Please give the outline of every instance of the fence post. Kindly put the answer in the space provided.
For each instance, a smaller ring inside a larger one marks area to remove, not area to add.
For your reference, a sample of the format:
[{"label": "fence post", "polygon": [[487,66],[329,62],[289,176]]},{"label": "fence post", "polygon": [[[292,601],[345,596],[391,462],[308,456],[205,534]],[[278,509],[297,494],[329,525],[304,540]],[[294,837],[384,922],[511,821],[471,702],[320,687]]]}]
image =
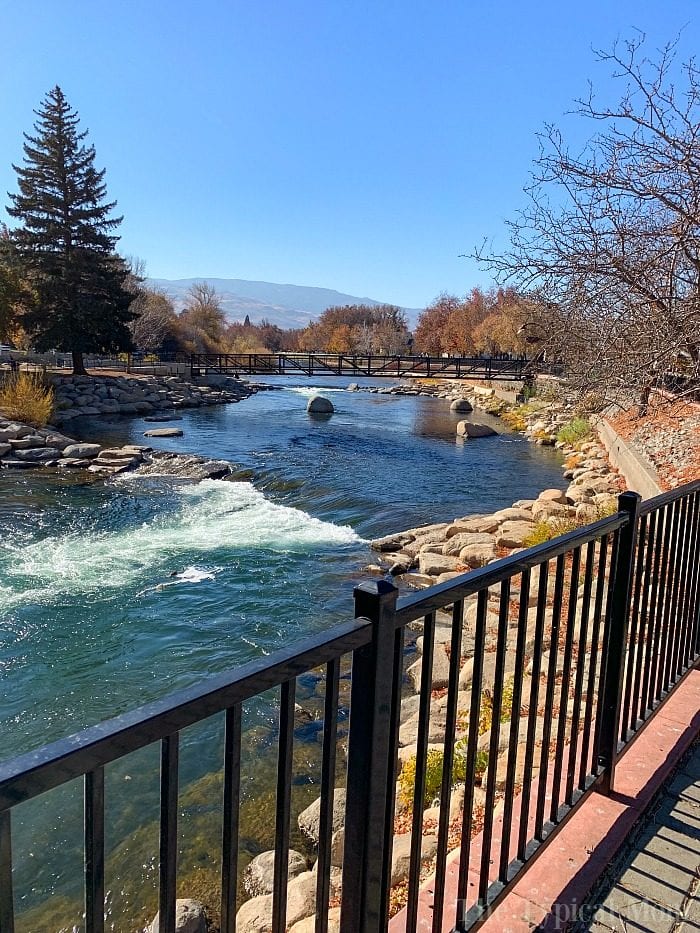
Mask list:
[{"label": "fence post", "polygon": [[628,514],[629,520],[619,531],[616,563],[611,573],[609,598],[610,606],[606,652],[601,661],[598,713],[602,718],[597,759],[598,766],[604,768],[600,788],[602,793],[609,794],[613,788],[617,756],[626,644],[634,559],[636,546],[640,495],[635,492],[624,492],[618,498],[618,511]]},{"label": "fence post", "polygon": [[363,583],[354,589],[355,616],[370,619],[373,631],[370,644],[356,651],[353,656],[346,802],[341,919],[341,933],[380,933],[386,929],[390,872],[391,835],[386,832],[388,805],[393,799],[389,780],[393,773],[394,738],[392,724],[393,673],[396,629],[394,620],[398,590],[390,581],[381,580]]}]

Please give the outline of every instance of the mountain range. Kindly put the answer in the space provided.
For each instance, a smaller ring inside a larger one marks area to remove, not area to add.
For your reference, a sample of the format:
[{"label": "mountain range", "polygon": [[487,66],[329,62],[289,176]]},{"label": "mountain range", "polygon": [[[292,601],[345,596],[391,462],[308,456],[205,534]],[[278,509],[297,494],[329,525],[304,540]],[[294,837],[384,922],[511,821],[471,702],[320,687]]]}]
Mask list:
[{"label": "mountain range", "polygon": [[[235,279],[200,277],[173,280],[163,279],[149,279],[148,284],[166,293],[178,311],[182,310],[186,305],[188,291],[195,282],[205,282],[216,290],[222,307],[229,321],[243,321],[248,314],[251,323],[259,323],[264,319],[283,328],[293,328],[304,327],[312,320],[319,317],[326,308],[336,305],[361,304],[374,306],[384,303],[374,299],[349,295],[327,288]],[[414,326],[420,313],[420,309],[403,308],[410,328]]]}]

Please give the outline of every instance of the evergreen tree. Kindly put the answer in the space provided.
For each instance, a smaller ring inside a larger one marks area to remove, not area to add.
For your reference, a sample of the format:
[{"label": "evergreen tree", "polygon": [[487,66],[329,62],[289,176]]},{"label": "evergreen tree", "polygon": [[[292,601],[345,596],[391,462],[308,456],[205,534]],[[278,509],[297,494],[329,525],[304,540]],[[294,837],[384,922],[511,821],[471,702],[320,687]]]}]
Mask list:
[{"label": "evergreen tree", "polygon": [[115,204],[106,202],[105,171],[94,168],[95,148],[84,143],[88,131],[78,132],[79,116],[70,107],[61,89],[57,86],[48,93],[36,115],[35,136],[25,135],[24,166],[13,166],[18,176],[19,194],[10,194],[12,205],[7,208],[9,214],[23,224],[12,232],[12,238],[36,293],[36,303],[23,316],[23,325],[39,350],[57,349],[72,353],[74,374],[84,373],[83,354],[133,349],[128,323],[136,316],[128,309],[134,296],[124,287],[129,270],[114,250],[118,237],[113,233],[123,218],[110,216]]}]

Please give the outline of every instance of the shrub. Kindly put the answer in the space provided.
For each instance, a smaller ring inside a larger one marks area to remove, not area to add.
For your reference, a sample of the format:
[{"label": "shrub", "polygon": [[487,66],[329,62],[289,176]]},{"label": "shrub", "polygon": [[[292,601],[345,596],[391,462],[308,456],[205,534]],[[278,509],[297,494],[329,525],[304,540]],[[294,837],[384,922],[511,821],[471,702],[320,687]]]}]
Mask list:
[{"label": "shrub", "polygon": [[38,427],[46,425],[49,421],[53,412],[54,398],[54,392],[52,387],[46,384],[45,380],[40,373],[20,371],[12,374],[0,387],[0,410],[8,417]]},{"label": "shrub", "polygon": [[590,423],[584,418],[575,418],[560,429],[556,437],[559,442],[573,446],[583,441],[592,435],[592,429]]},{"label": "shrub", "polygon": [[559,536],[563,535],[580,527],[580,523],[573,519],[556,519],[544,520],[544,519],[535,523],[532,529],[523,541],[523,547],[528,548],[547,542]]}]

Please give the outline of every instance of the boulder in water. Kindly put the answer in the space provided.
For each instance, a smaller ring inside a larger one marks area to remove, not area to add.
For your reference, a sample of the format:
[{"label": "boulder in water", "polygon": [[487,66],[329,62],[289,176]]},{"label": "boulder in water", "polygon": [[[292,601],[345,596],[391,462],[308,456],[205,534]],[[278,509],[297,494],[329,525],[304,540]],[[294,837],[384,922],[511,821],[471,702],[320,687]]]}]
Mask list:
[{"label": "boulder in water", "polygon": [[334,411],[334,406],[330,400],[322,396],[313,396],[309,401],[307,405],[307,412],[315,414],[332,414]]},{"label": "boulder in water", "polygon": [[452,402],[450,406],[450,410],[456,412],[469,412],[473,411],[473,407],[470,402],[466,399],[457,399]]},{"label": "boulder in water", "polygon": [[156,429],[150,429],[144,432],[144,436],[149,437],[172,437],[183,436],[183,430],[179,428],[158,428]]},{"label": "boulder in water", "polygon": [[483,437],[494,436],[498,433],[488,426],[483,424],[466,421],[460,421],[457,426],[457,435],[469,438],[478,438]]}]

